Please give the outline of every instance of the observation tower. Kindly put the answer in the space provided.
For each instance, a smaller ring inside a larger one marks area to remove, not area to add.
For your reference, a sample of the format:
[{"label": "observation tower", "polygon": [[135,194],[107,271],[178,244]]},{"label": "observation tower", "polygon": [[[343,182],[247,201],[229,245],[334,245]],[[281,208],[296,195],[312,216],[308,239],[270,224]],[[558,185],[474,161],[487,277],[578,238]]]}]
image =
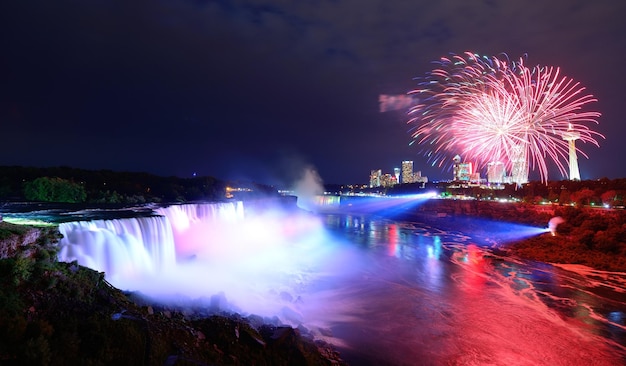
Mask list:
[{"label": "observation tower", "polygon": [[569,150],[569,180],[580,180],[580,176],[575,145],[575,141],[580,138],[580,133],[572,130],[571,123],[568,131],[563,134],[562,139],[568,142]]}]

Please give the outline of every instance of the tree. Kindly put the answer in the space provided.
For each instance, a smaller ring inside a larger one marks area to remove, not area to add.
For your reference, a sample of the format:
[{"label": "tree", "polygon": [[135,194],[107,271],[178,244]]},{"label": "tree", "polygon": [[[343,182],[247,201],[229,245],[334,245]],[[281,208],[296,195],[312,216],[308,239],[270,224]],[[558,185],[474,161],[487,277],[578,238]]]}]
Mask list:
[{"label": "tree", "polygon": [[547,199],[548,201],[553,203],[558,202],[559,202],[560,194],[553,190],[550,190]]},{"label": "tree", "polygon": [[614,205],[617,198],[617,192],[614,190],[609,190],[603,193],[602,193],[600,197],[601,197],[602,203],[609,206],[613,206]]},{"label": "tree", "polygon": [[86,198],[86,193],[83,186],[74,182],[56,177],[41,177],[24,184],[24,195],[27,200],[36,201],[52,202],[75,203],[85,202]]},{"label": "tree", "polygon": [[591,203],[594,196],[594,191],[590,189],[586,188],[584,188],[580,190],[571,194],[571,200],[580,206],[588,205]]},{"label": "tree", "polygon": [[564,204],[570,204],[571,202],[571,195],[569,191],[564,189],[565,190],[562,190],[559,196],[559,204],[563,205]]}]

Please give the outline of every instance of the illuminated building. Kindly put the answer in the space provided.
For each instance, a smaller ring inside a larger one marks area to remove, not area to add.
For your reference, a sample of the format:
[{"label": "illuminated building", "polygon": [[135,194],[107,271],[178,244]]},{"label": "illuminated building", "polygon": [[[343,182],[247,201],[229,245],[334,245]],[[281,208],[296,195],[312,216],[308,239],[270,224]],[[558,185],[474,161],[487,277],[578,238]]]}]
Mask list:
[{"label": "illuminated building", "polygon": [[378,170],[371,170],[370,177],[370,188],[380,187],[381,185],[381,178],[382,172],[379,168]]},{"label": "illuminated building", "polygon": [[563,140],[568,141],[569,149],[569,180],[580,180],[580,174],[578,165],[576,149],[575,145],[575,141],[580,138],[580,133],[572,130],[571,123],[570,128],[562,136]]},{"label": "illuminated building", "polygon": [[461,157],[457,154],[453,159],[453,181],[460,181],[469,182],[473,173],[473,167],[471,162],[461,162]]},{"label": "illuminated building", "polygon": [[479,184],[481,180],[479,172],[472,172],[474,173],[470,173],[468,178],[469,178],[470,183],[475,184]]},{"label": "illuminated building", "polygon": [[465,162],[459,164],[459,169],[458,167],[457,175],[455,180],[462,181],[470,181],[473,174],[474,174],[472,169],[473,167],[471,162]]},{"label": "illuminated building", "polygon": [[503,162],[490,162],[487,166],[487,179],[489,183],[501,184],[505,182],[505,178],[506,172]]},{"label": "illuminated building", "polygon": [[383,174],[380,179],[380,185],[383,187],[389,187],[394,185],[395,183],[395,177],[388,173],[384,174]]},{"label": "illuminated building", "polygon": [[398,167],[394,168],[394,174],[396,182],[396,183],[400,183],[400,176],[401,172],[400,168],[396,168]]},{"label": "illuminated building", "polygon": [[413,161],[402,161],[401,168],[401,182],[402,184],[413,183]]},{"label": "illuminated building", "polygon": [[421,171],[416,171],[418,172],[414,172],[413,177],[413,182],[416,183],[426,183],[428,182],[428,178],[426,176],[422,176],[421,173]]}]

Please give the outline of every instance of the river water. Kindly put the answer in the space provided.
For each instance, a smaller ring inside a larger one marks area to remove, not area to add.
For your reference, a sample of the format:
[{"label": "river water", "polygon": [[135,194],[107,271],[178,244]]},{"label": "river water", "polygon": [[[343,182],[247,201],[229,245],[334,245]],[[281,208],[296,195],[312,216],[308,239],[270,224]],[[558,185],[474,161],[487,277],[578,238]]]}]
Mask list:
[{"label": "river water", "polygon": [[626,328],[624,319],[626,312],[626,274],[601,272],[574,266],[558,267],[545,263],[529,262],[494,254],[494,248],[505,244],[498,242],[498,232],[476,239],[469,233],[440,230],[418,223],[355,215],[327,215],[324,219],[325,226],[337,237],[360,249],[358,259],[362,262],[340,280],[335,277],[315,294],[332,306],[322,308],[331,331],[326,339],[339,347],[345,360],[356,365],[616,365],[625,363]]}]

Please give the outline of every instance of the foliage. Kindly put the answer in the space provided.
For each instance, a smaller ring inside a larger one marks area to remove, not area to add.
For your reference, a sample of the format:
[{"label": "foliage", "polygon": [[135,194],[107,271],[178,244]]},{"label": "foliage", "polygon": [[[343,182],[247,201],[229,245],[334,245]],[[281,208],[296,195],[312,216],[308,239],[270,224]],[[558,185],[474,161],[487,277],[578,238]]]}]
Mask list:
[{"label": "foliage", "polygon": [[29,229],[30,228],[26,226],[16,225],[12,225],[4,222],[0,222],[0,240],[3,240],[8,238],[12,236],[23,236]]},{"label": "foliage", "polygon": [[[80,202],[114,204],[139,204],[147,202],[165,202],[209,200],[213,201],[223,199],[227,183],[211,177],[193,177],[189,178],[169,177],[163,177],[141,172],[116,172],[109,170],[99,170],[95,171],[65,167],[38,168],[14,166],[0,166],[0,200],[32,200],[48,202]],[[55,192],[56,188],[60,188],[60,193]]]},{"label": "foliage", "polygon": [[24,194],[25,198],[31,201],[56,202],[71,203],[78,203],[86,201],[86,193],[84,187],[71,181],[56,177],[52,178],[48,177],[40,177],[28,182],[24,186]]},{"label": "foliage", "polygon": [[514,243],[509,247],[509,251],[521,257],[538,260],[546,262],[580,264],[589,266],[598,269],[616,271],[626,271],[626,211],[609,211],[568,207],[557,210],[556,215],[564,218],[565,222],[557,226],[557,236],[546,234]]}]

